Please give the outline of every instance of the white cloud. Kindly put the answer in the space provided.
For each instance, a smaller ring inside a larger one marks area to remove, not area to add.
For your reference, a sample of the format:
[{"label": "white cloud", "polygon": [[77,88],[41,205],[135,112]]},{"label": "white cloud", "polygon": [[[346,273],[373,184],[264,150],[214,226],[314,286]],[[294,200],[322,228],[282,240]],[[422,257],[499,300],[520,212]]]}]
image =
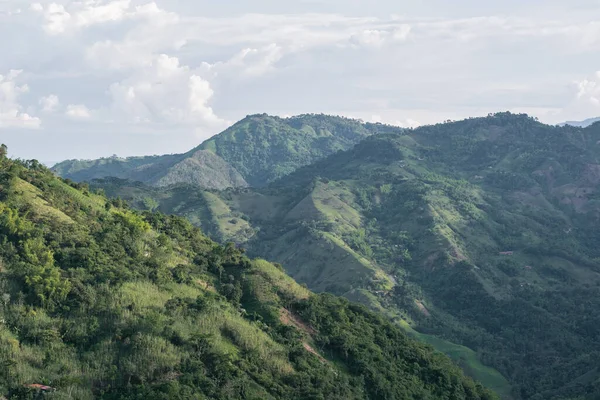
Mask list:
[{"label": "white cloud", "polygon": [[402,24],[397,26],[393,26],[385,29],[365,29],[353,35],[349,38],[350,43],[359,47],[363,46],[379,48],[387,44],[402,42],[408,39],[412,29],[410,25]]},{"label": "white cloud", "polygon": [[119,21],[125,17],[126,13],[130,6],[130,0],[118,0],[103,4],[98,4],[94,6],[88,5],[75,14],[75,23],[77,27],[82,27],[109,22]]},{"label": "white cloud", "polygon": [[148,67],[157,55],[172,50],[178,50],[187,43],[187,27],[179,24],[180,19],[178,15],[161,9],[154,2],[133,8],[127,15],[127,18],[136,20],[121,38],[114,40],[110,39],[100,40],[88,46],[85,52],[86,59],[91,67],[99,70],[106,69],[116,70]]},{"label": "white cloud", "polygon": [[[371,2],[314,1],[295,4],[265,0],[237,3],[234,11],[224,3],[186,0],[35,0],[40,2],[0,1],[0,36],[12,38],[0,42],[0,72],[18,66],[28,72],[10,79],[10,97],[2,93],[0,125],[40,127],[35,109],[44,115],[45,142],[21,139],[25,134],[4,129],[1,134],[21,144],[23,150],[51,148],[54,143],[71,143],[58,148],[56,158],[78,156],[82,150],[101,154],[183,151],[199,143],[196,131],[204,138],[247,114],[257,112],[292,115],[305,112],[326,112],[409,126],[507,110],[527,110],[552,122],[598,115],[600,78],[592,73],[600,67],[600,7],[591,0],[574,0],[567,5],[557,0],[536,1],[536,8],[528,2],[441,2],[403,2],[401,16],[392,15],[399,7],[391,0]],[[90,134],[79,140],[82,123]],[[18,14],[18,7],[30,9]]]},{"label": "white cloud", "polygon": [[26,84],[18,85],[16,81],[23,71],[19,70],[10,70],[7,75],[0,75],[0,129],[5,128],[38,128],[41,123],[40,119],[30,115],[23,111],[23,107],[19,103],[19,95],[29,92],[29,86]]},{"label": "white cloud", "polygon": [[125,19],[152,19],[163,22],[166,13],[162,10],[153,2],[132,7],[131,0],[115,0],[111,1],[95,0],[90,0],[83,2],[69,2],[67,6],[54,2],[44,6],[39,3],[35,3],[30,6],[31,10],[42,14],[45,20],[44,29],[49,34],[56,35],[83,28],[101,24],[121,21]]},{"label": "white cloud", "polygon": [[517,108],[513,111],[523,112],[537,116],[544,122],[555,124],[570,120],[583,120],[592,117],[600,116],[600,71],[585,77],[581,77],[570,84],[567,91],[559,104],[554,107],[525,107]]},{"label": "white cloud", "polygon": [[52,34],[56,34],[61,33],[65,31],[72,18],[71,14],[67,12],[64,6],[60,4],[54,3],[49,4],[46,8],[37,3],[33,9],[44,13],[44,17],[46,21],[44,28],[48,33]]},{"label": "white cloud", "polygon": [[577,80],[571,85],[572,93],[571,98],[567,98],[564,104],[560,109],[548,112],[548,119],[554,122],[562,122],[566,120],[574,120],[585,119],[592,117],[600,116],[600,70],[590,76]]},{"label": "white cloud", "polygon": [[39,103],[42,107],[42,111],[47,112],[53,112],[57,110],[60,104],[60,102],[58,96],[51,94],[52,95],[45,96],[40,98]]},{"label": "white cloud", "polygon": [[228,60],[224,62],[218,62],[213,64],[203,63],[201,67],[213,76],[229,80],[235,80],[241,78],[253,78],[264,75],[275,70],[275,66],[284,57],[284,49],[275,43],[272,43],[268,45],[260,48],[245,48],[235,54]]},{"label": "white cloud", "polygon": [[578,90],[577,99],[594,107],[600,107],[600,71],[598,71],[593,77],[584,79],[575,83]]},{"label": "white cloud", "polygon": [[400,26],[394,29],[393,30],[391,35],[393,40],[398,41],[402,41],[407,39],[412,29],[410,25],[400,25]]},{"label": "white cloud", "polygon": [[32,3],[30,6],[30,10],[37,12],[43,12],[44,8],[41,3]]},{"label": "white cloud", "polygon": [[80,120],[85,120],[91,118],[92,114],[90,110],[84,105],[78,104],[69,104],[66,109],[65,114],[70,118]]},{"label": "white cloud", "polygon": [[350,42],[356,45],[363,45],[368,46],[381,47],[385,43],[388,33],[384,31],[373,29],[368,29],[354,35],[350,38]]},{"label": "white cloud", "polygon": [[151,52],[140,46],[132,45],[128,43],[116,43],[108,40],[95,43],[86,50],[86,57],[89,64],[96,69],[106,69],[117,70],[134,68],[147,66],[151,64]]},{"label": "white cloud", "polygon": [[152,64],[123,81],[112,84],[109,90],[112,101],[112,111],[122,119],[131,122],[186,124],[199,124],[211,126],[224,126],[224,121],[215,115],[209,103],[214,93],[209,82],[203,79],[187,66],[180,65],[179,59],[162,54],[156,57]]},{"label": "white cloud", "polygon": [[228,63],[232,67],[241,69],[244,74],[248,76],[257,76],[262,75],[272,70],[277,62],[280,61],[283,56],[283,49],[275,43],[269,45],[260,49],[250,48],[246,48],[232,58]]},{"label": "white cloud", "polygon": [[406,128],[415,128],[422,125],[420,122],[410,118],[405,118],[407,119],[393,121],[395,122],[391,124]]},{"label": "white cloud", "polygon": [[209,82],[196,75],[192,75],[189,79],[189,108],[193,117],[197,117],[203,121],[213,124],[223,122],[214,113],[212,108],[207,105],[214,93],[210,86]]}]

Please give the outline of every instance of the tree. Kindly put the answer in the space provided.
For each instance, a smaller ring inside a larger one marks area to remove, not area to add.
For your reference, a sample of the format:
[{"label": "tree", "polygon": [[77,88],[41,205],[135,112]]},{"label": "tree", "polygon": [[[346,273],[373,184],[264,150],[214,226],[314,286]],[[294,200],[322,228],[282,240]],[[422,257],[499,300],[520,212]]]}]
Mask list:
[{"label": "tree", "polygon": [[5,144],[1,144],[0,147],[0,159],[2,159],[6,158],[8,153],[8,149],[6,145]]}]

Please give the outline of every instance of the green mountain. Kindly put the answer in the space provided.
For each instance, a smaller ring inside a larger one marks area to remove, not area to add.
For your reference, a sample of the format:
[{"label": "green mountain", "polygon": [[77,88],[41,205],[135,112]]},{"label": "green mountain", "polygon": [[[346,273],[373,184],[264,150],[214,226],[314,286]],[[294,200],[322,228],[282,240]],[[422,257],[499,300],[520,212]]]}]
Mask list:
[{"label": "green mountain", "polygon": [[348,151],[338,153],[299,170],[265,188],[209,191],[183,185],[158,190],[117,180],[95,182],[111,196],[120,196],[140,208],[154,208],[186,217],[221,242],[233,241],[248,248],[249,254],[281,262],[292,277],[317,292],[329,292],[360,302],[384,313],[413,334],[454,358],[464,370],[507,398],[528,399],[597,398],[600,394],[600,261],[600,124],[584,128],[546,126],[525,115],[501,113],[481,118],[371,136]]},{"label": "green mountain", "polygon": [[159,156],[122,158],[114,157],[95,160],[70,160],[57,164],[52,168],[59,176],[79,182],[108,177],[114,177],[136,181],[159,187],[180,183],[192,184],[211,189],[223,189],[231,187],[263,186],[294,171],[298,168],[309,164],[341,150],[346,150],[373,133],[401,131],[399,128],[378,124],[366,124],[356,120],[322,115],[305,115],[289,118],[272,117],[264,114],[250,116],[184,154]]},{"label": "green mountain", "polygon": [[137,212],[88,190],[86,185],[66,183],[36,161],[24,162],[5,159],[3,150],[0,158],[0,397],[10,399],[54,398],[59,399],[345,399],[495,399],[495,395],[465,376],[447,357],[409,338],[400,328],[362,306],[334,296],[313,294],[284,274],[281,266],[249,257],[233,245],[219,246],[182,218],[149,212]]},{"label": "green mountain", "polygon": [[204,142],[198,149],[212,151],[232,165],[252,187],[261,187],[293,172],[300,167],[308,165],[338,151],[347,150],[363,139],[373,134],[388,132],[402,132],[400,128],[379,124],[364,123],[357,120],[323,115],[304,115],[287,118],[270,117],[265,114],[249,117],[237,123],[224,132]]}]

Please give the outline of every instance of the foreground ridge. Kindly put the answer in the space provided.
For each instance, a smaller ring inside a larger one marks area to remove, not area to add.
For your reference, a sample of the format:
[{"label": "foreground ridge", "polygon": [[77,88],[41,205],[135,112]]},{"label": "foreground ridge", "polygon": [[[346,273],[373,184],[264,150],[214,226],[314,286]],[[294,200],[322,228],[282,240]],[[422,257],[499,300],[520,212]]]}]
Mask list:
[{"label": "foreground ridge", "polygon": [[120,200],[110,201],[83,185],[61,180],[35,161],[24,162],[0,158],[0,290],[0,395],[10,399],[34,398],[42,391],[55,398],[154,399],[439,399],[492,399],[496,396],[464,375],[448,358],[413,340],[383,317],[338,297],[313,294],[287,276],[279,266],[259,259],[252,260],[233,244],[218,246],[181,217],[131,210]]}]

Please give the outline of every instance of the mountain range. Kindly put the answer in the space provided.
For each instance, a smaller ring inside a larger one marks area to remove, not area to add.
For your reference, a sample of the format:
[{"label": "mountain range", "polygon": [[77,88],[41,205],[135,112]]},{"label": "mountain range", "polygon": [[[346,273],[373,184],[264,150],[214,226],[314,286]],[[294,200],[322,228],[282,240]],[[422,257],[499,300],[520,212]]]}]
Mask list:
[{"label": "mountain range", "polygon": [[[221,243],[232,242],[247,248],[248,254],[279,262],[294,279],[317,292],[332,293],[363,304],[385,315],[415,337],[450,355],[466,372],[507,399],[593,399],[600,394],[600,372],[596,364],[600,356],[600,241],[597,228],[600,217],[600,127],[547,126],[525,115],[500,113],[489,116],[407,130],[378,126],[353,147],[317,157],[279,175],[274,162],[262,176],[271,176],[254,181],[240,165],[255,165],[251,160],[226,158],[253,185],[221,190],[182,183],[160,187],[114,178],[93,181],[91,185],[113,197],[122,197],[135,208],[180,214]],[[235,140],[219,134],[218,141]]]},{"label": "mountain range", "polygon": [[250,116],[184,154],[125,158],[113,157],[94,160],[71,160],[58,163],[52,169],[61,176],[78,182],[107,177],[114,177],[142,182],[154,186],[162,187],[179,183],[186,183],[214,189],[223,189],[231,187],[261,187],[304,166],[341,150],[347,150],[363,139],[375,133],[400,131],[402,129],[385,125],[365,123],[347,118],[318,115],[304,115],[288,118],[273,117],[263,114]]},{"label": "mountain range", "polygon": [[222,399],[339,399],[497,399],[495,395],[466,376],[448,358],[408,337],[401,328],[365,307],[329,294],[314,294],[285,275],[281,266],[261,259],[251,259],[233,244],[222,246],[210,240],[183,218],[129,209],[120,199],[111,200],[89,190],[87,186],[58,178],[38,162],[6,159],[6,147],[1,147],[0,166],[0,398],[12,399]]}]

